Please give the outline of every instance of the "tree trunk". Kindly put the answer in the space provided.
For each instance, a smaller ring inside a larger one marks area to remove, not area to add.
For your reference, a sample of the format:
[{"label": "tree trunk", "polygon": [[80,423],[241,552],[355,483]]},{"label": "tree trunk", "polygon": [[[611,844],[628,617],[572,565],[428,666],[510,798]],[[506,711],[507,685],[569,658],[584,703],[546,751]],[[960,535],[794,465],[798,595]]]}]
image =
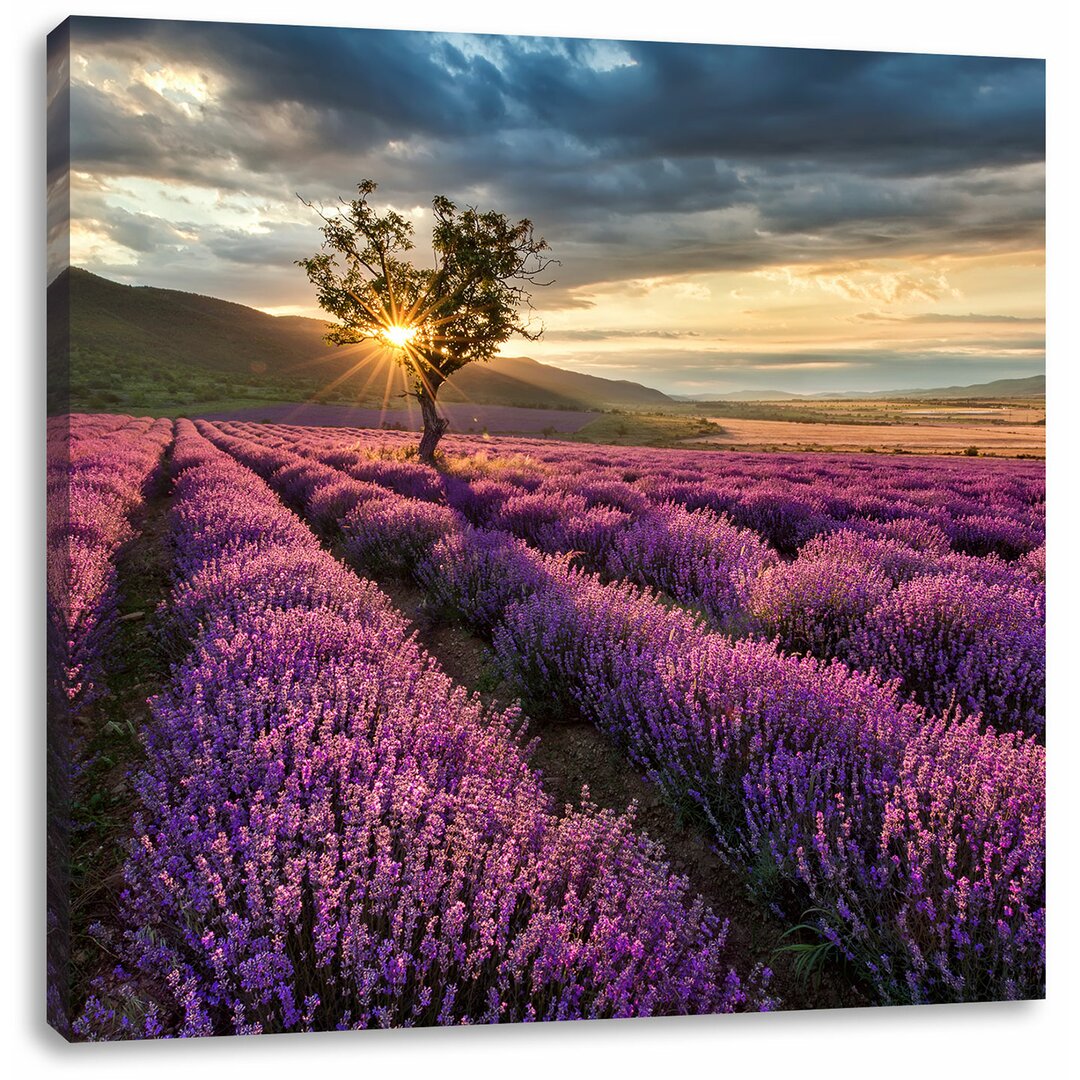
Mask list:
[{"label": "tree trunk", "polygon": [[421,407],[423,419],[423,431],[419,446],[419,458],[422,462],[433,465],[436,446],[449,426],[449,421],[438,413],[436,402],[437,387],[434,392],[423,386],[417,394]]}]

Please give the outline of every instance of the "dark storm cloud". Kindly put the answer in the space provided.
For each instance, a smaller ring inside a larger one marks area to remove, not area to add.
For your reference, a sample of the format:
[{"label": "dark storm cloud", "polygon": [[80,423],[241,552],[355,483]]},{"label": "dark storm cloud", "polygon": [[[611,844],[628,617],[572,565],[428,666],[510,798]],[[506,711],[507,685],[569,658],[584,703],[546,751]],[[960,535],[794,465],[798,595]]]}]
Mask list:
[{"label": "dark storm cloud", "polygon": [[[490,130],[504,117],[507,98],[499,71],[483,58],[467,59],[448,43],[424,33],[215,23],[98,19],[75,19],[75,45],[133,57],[183,61],[228,75],[228,105],[240,113],[273,104],[300,103],[318,115],[318,123],[325,133],[347,134],[353,142],[349,149],[361,151],[381,139],[416,134],[452,138]],[[279,150],[285,160],[291,147],[286,140]]]},{"label": "dark storm cloud", "polygon": [[[444,140],[482,136],[496,157],[501,132],[548,132],[562,139],[573,160],[575,146],[586,147],[612,165],[665,159],[773,163],[786,172],[801,171],[801,162],[853,164],[868,173],[907,176],[1043,160],[1044,148],[1044,66],[1041,61],[637,42],[616,42],[622,65],[603,71],[590,63],[594,43],[566,39],[494,37],[473,39],[487,55],[469,55],[441,36],[410,32],[100,19],[75,19],[75,46],[190,62],[229,76],[228,104],[237,110],[298,101],[313,111],[322,130],[352,137],[351,150],[364,151],[377,139],[420,136]],[[550,141],[543,148],[548,167],[560,168]],[[290,148],[286,139],[279,152],[287,160]]]},{"label": "dark storm cloud", "polygon": [[70,84],[70,70],[68,60],[68,37],[66,29],[61,28],[49,36],[47,50],[47,180],[50,185],[54,184],[66,173],[70,156],[70,107],[71,103]]},{"label": "dark storm cloud", "polygon": [[145,254],[155,252],[164,247],[176,248],[183,245],[184,238],[176,229],[159,218],[149,214],[131,213],[122,209],[112,209],[105,224],[109,238],[132,251]]},{"label": "dark storm cloud", "polygon": [[46,58],[47,123],[46,150],[46,203],[47,225],[46,248],[47,276],[50,281],[70,263],[70,179],[68,171],[70,156],[70,83],[68,26],[64,24],[48,36]]},{"label": "dark storm cloud", "polygon": [[[674,155],[780,159],[902,151],[904,169],[919,168],[913,153],[938,167],[947,157],[967,164],[1040,159],[1043,152],[1043,62],[1010,59],[636,42],[616,42],[624,62],[606,71],[595,65],[595,43],[577,39],[476,37],[486,55],[469,55],[443,36],[414,32],[80,18],[75,20],[77,43],[144,53],[147,49],[229,72],[236,101],[302,101],[317,107],[363,113],[389,128],[456,136],[489,128],[508,117],[596,140],[647,141],[653,150]],[[879,168],[900,167],[875,153]]]},{"label": "dark storm cloud", "polygon": [[509,40],[504,47],[515,72],[511,88],[516,100],[544,122],[587,140],[598,140],[641,152],[682,157],[704,156],[790,163],[802,160],[851,162],[879,173],[910,175],[1041,159],[1044,145],[1042,110],[1043,64],[978,58],[737,47],[708,48],[672,43],[626,43],[625,49],[636,65],[599,73],[569,56],[516,48]]},{"label": "dark storm cloud", "polygon": [[297,225],[284,225],[263,233],[252,234],[241,230],[207,230],[203,241],[207,248],[219,257],[238,264],[261,266],[265,265],[290,266],[297,260],[311,254],[314,245],[310,228]]},{"label": "dark storm cloud", "polygon": [[[72,167],[97,174],[181,180],[288,204],[297,190],[318,202],[349,191],[362,175],[380,181],[380,195],[398,206],[427,205],[434,192],[532,218],[561,261],[557,285],[542,296],[549,307],[587,304],[573,292],[602,282],[848,257],[1031,249],[1043,243],[1044,63],[1032,60],[511,37],[461,37],[409,32],[80,18],[73,21],[73,50],[124,66],[187,65],[217,80],[212,102],[188,110],[137,83],[96,88],[76,82],[72,96]],[[227,262],[270,267],[308,252],[293,224],[270,221],[259,235],[207,230],[199,238],[210,253]],[[109,230],[121,227],[107,206],[101,212]]]}]

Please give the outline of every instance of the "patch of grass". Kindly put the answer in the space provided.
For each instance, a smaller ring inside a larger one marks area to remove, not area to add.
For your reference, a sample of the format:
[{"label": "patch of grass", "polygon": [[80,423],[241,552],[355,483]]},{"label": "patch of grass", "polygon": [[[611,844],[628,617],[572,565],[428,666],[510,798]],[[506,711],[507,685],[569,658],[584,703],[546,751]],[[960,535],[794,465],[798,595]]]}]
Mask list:
[{"label": "patch of grass", "polygon": [[801,404],[792,404],[761,402],[720,401],[695,403],[694,409],[713,417],[750,420],[783,421],[807,424],[859,424],[886,425],[894,421],[891,417],[883,416],[880,411],[849,405],[842,407],[818,407]]},{"label": "patch of grass", "polygon": [[[788,929],[782,936],[781,940],[796,936],[801,938],[776,947],[773,956],[788,956],[792,962],[792,971],[796,978],[817,988],[820,984],[823,972],[831,966],[844,966],[848,963],[838,947],[826,937],[819,923],[804,921]],[[814,914],[828,916],[822,909],[812,909],[802,915],[805,921]]]},{"label": "patch of grass", "polygon": [[761,900],[764,906],[769,906],[775,902],[782,890],[779,870],[773,857],[767,849],[759,850],[749,873],[750,890],[752,894]]},{"label": "patch of grass", "polygon": [[478,477],[497,479],[508,474],[520,475],[525,474],[541,479],[543,472],[542,468],[530,455],[519,452],[501,453],[497,451],[490,451],[485,448],[469,454],[458,452],[447,453],[440,450],[436,452],[436,460],[441,471],[471,480]]},{"label": "patch of grass", "polygon": [[[241,374],[211,371],[192,363],[177,364],[90,344],[75,342],[67,359],[67,378],[52,389],[49,405],[51,411],[92,411],[103,410],[162,416],[188,415],[193,410],[216,411],[304,400],[319,390],[318,384],[311,379],[263,376],[257,383]],[[326,399],[352,402],[356,395],[341,393]]]},{"label": "patch of grass", "polygon": [[[418,459],[419,455],[418,445],[412,443],[404,445],[367,445],[361,441],[350,447],[366,459],[370,460],[407,462]],[[436,460],[445,455],[441,451],[436,451]]]},{"label": "patch of grass", "polygon": [[483,694],[490,694],[495,692],[502,684],[504,680],[498,668],[494,663],[490,663],[481,670],[474,681],[473,689],[477,692]]},{"label": "patch of grass", "polygon": [[670,447],[680,445],[684,440],[722,433],[722,429],[706,420],[693,416],[658,413],[620,413],[605,414],[592,421],[577,432],[566,436],[569,441],[656,447]]}]

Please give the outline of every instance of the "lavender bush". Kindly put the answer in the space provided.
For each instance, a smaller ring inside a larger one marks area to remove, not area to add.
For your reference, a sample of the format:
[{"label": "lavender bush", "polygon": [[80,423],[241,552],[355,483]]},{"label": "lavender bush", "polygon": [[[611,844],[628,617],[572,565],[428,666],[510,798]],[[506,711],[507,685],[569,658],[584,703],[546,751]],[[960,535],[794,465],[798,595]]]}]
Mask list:
[{"label": "lavender bush", "polygon": [[181,421],[176,456],[180,468],[173,517],[178,580],[171,609],[196,637],[165,692],[154,700],[145,764],[135,779],[139,801],[123,899],[124,929],[112,942],[121,962],[88,1003],[75,1029],[84,1038],[222,1034],[349,1027],[557,1019],[727,1010],[748,1005],[741,982],[722,962],[725,927],[665,866],[660,850],[634,833],[630,820],[586,805],[557,818],[513,737],[514,715],[489,711],[452,684],[406,633],[404,621],[372,586],[344,572],[254,474],[231,461]]},{"label": "lavender bush", "polygon": [[[956,535],[987,507],[1037,537],[1041,478],[1027,462],[985,470],[985,463],[865,460],[791,455],[670,455],[593,449],[587,464],[576,449],[520,441],[514,445],[531,454],[530,489],[514,491],[513,481],[444,476],[441,495],[483,523],[495,518],[540,546],[559,548],[543,534],[579,513],[586,485],[635,482],[654,505],[622,508],[613,551],[653,529],[660,513],[679,519],[675,542],[690,545],[701,522],[719,522],[738,540],[742,529],[714,512],[726,510],[749,532],[750,569],[721,611],[738,616],[758,600],[760,617],[803,618],[802,606],[818,613],[793,631],[825,656],[842,651],[869,671],[779,653],[764,641],[732,641],[650,592],[568,568],[566,559],[544,558],[509,533],[454,527],[428,548],[413,570],[441,607],[493,636],[499,660],[532,709],[580,713],[610,734],[675,801],[706,824],[719,850],[780,910],[797,919],[810,907],[820,935],[863,973],[883,1001],[942,1001],[1039,996],[1043,986],[1043,749],[1027,736],[985,729],[988,696],[959,701],[955,688],[931,704],[936,716],[896,694],[919,697],[919,685],[868,656],[889,609],[921,595],[977,598],[951,615],[946,639],[989,630],[988,611],[1006,628],[1001,656],[1019,657],[1025,686],[1041,685],[1037,659],[1044,605],[1038,554],[1004,563],[1000,551],[979,555],[948,550]],[[333,452],[333,438],[283,430],[274,456],[250,456],[264,470],[288,444],[321,461]],[[708,588],[691,584],[708,563],[689,560],[664,590],[697,608]],[[944,648],[927,684],[939,690],[962,676],[962,651]],[[606,572],[652,585],[664,567],[646,568],[608,553]],[[997,693],[997,708],[1026,727],[1029,706]],[[257,441],[265,435],[235,427],[211,437]],[[469,501],[480,484],[499,485],[493,502]],[[569,499],[574,512],[560,520],[545,509]],[[782,565],[760,538],[798,559]],[[410,543],[410,524],[401,517],[397,543]],[[662,508],[680,483],[682,508]],[[468,441],[447,439],[447,449],[471,452]],[[838,494],[836,489],[874,490],[874,496]],[[536,478],[537,467],[553,473],[550,485]],[[712,563],[721,580],[730,558]],[[708,507],[713,514],[686,513],[691,506]],[[940,621],[936,600],[927,628]]]},{"label": "lavender bush", "polygon": [[1041,733],[1044,727],[1045,673],[1045,638],[1041,605],[1030,591],[982,583],[959,573],[916,578],[900,586],[872,612],[854,634],[852,661],[889,678],[900,677],[907,692],[928,709],[940,713],[956,708],[980,716],[993,727]]},{"label": "lavender bush", "polygon": [[105,418],[74,416],[52,426],[47,454],[47,606],[50,629],[50,668],[69,707],[86,707],[103,692],[102,658],[115,626],[118,602],[115,559],[119,549],[135,535],[131,521],[161,463],[161,457],[172,436],[172,422],[124,417]]}]

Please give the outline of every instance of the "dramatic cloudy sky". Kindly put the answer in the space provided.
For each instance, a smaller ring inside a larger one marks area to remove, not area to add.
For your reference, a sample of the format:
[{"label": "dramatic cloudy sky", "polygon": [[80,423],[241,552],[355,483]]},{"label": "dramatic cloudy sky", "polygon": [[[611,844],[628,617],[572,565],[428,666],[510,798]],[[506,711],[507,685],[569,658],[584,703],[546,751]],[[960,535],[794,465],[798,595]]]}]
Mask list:
[{"label": "dramatic cloudy sky", "polygon": [[534,297],[547,331],[539,344],[508,343],[503,352],[686,393],[769,387],[805,390],[931,386],[1041,373],[1044,365],[1044,63],[1030,60],[78,18],[69,45],[51,54],[50,218],[59,238],[70,199],[70,254],[58,239],[51,252],[53,272],[68,261],[118,281],[202,292],[283,314],[318,314],[309,283],[293,262],[319,247],[318,219],[295,195],[330,205],[364,176],[379,182],[376,201],[411,215],[423,260],[433,193],[532,219],[560,261],[556,283]]}]

